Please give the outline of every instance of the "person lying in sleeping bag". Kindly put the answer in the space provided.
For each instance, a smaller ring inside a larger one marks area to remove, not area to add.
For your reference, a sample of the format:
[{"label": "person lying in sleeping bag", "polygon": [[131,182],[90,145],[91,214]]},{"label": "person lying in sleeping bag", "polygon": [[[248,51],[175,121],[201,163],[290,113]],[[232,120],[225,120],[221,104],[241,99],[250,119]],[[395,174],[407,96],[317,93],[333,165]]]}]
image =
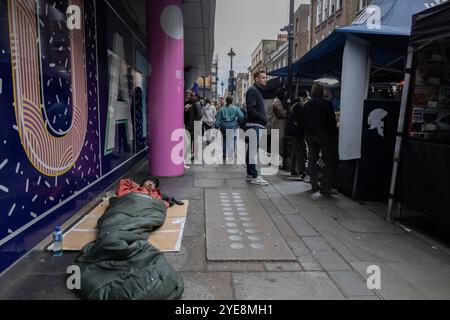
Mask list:
[{"label": "person lying in sleeping bag", "polygon": [[131,192],[135,192],[144,194],[156,199],[162,200],[167,207],[172,207],[174,204],[181,205],[185,204],[181,201],[180,201],[161,192],[159,188],[159,179],[154,176],[149,176],[142,180],[141,184],[139,185],[131,179],[124,179],[120,180],[118,188],[116,191],[117,196],[120,197],[125,195]]}]

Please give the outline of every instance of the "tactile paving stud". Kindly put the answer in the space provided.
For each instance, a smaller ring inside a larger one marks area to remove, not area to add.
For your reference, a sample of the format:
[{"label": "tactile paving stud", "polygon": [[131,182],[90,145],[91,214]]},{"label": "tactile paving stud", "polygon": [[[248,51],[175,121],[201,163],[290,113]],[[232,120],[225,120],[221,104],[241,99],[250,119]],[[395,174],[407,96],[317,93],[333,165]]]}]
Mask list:
[{"label": "tactile paving stud", "polygon": [[263,245],[259,243],[253,243],[252,242],[251,247],[255,249],[260,250],[264,249],[264,245]]},{"label": "tactile paving stud", "polygon": [[239,243],[233,243],[229,246],[232,248],[237,250],[242,249],[245,247],[243,244]]}]

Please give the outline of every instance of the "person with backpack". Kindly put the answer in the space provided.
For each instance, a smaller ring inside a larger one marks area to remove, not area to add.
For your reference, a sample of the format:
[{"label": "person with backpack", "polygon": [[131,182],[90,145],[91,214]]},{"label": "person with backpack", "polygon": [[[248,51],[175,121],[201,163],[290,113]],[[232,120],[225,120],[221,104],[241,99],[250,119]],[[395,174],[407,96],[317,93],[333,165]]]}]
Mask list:
[{"label": "person with backpack", "polygon": [[[223,148],[223,157],[225,161],[227,155],[230,160],[234,161],[234,154],[236,143],[236,131],[238,127],[238,124],[244,120],[244,116],[242,112],[239,107],[233,105],[233,97],[229,95],[226,99],[226,104],[217,113],[215,123],[215,128],[220,129],[222,134]],[[232,129],[232,135],[233,139],[231,141],[227,141],[227,132]]]},{"label": "person with backpack", "polygon": [[[318,191],[327,196],[332,195],[331,189],[335,160],[335,148],[338,133],[336,119],[333,104],[329,101],[323,98],[325,87],[319,83],[315,83],[312,87],[311,91],[312,95],[312,99],[303,106],[303,114],[305,138],[308,146],[309,155],[308,156],[308,169],[313,193]],[[324,167],[320,186],[319,183],[319,173],[318,162],[320,153],[322,153]]]},{"label": "person with backpack", "polygon": [[306,158],[307,154],[305,138],[304,137],[303,114],[303,105],[310,100],[309,93],[308,91],[300,92],[298,100],[290,108],[286,125],[286,136],[290,137],[292,145],[291,154],[291,176],[300,176],[303,180],[306,176]]}]

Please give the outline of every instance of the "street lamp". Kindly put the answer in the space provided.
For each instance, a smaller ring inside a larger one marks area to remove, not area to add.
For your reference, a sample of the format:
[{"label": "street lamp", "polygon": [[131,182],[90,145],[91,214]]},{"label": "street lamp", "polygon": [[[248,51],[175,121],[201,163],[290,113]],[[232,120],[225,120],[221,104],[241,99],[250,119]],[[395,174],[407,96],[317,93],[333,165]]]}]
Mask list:
[{"label": "street lamp", "polygon": [[[291,110],[292,98],[292,87],[293,67],[292,63],[293,57],[293,53],[294,31],[294,0],[290,0],[289,23],[289,25],[280,30],[288,32],[288,88],[287,110]],[[283,150],[283,169],[286,170],[287,168],[287,160],[288,152],[286,147]],[[284,144],[286,146],[287,145],[286,140],[286,136],[283,138],[285,139]]]},{"label": "street lamp", "polygon": [[287,100],[288,106],[288,110],[290,110],[292,99],[293,65],[292,67],[293,53],[294,30],[294,14],[295,16],[294,9],[294,0],[290,0],[289,24],[289,25],[284,27],[279,31],[284,31],[288,32],[288,102]]},{"label": "street lamp", "polygon": [[233,48],[231,48],[229,53],[228,54],[229,58],[230,56],[231,64],[229,80],[229,91],[231,96],[235,95],[234,94],[234,78],[233,63],[233,59],[236,54],[233,50]]}]

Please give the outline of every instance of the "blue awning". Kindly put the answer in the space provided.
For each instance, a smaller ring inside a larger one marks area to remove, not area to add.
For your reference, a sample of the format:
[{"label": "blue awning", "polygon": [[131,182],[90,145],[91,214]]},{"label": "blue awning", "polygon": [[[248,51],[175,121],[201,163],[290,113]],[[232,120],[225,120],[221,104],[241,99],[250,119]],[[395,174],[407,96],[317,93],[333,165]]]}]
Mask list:
[{"label": "blue awning", "polygon": [[[351,34],[364,39],[371,43],[372,54],[372,58],[374,65],[391,67],[396,68],[403,68],[403,61],[397,62],[406,54],[411,28],[411,17],[415,14],[428,8],[429,0],[373,0],[370,6],[360,13],[360,14],[350,26],[335,29],[331,34],[293,64],[293,76],[306,77],[314,79],[325,75],[330,76],[339,76],[342,69],[342,57],[347,35]],[[285,67],[271,72],[268,75],[287,76],[289,68]],[[375,18],[378,14],[381,19],[378,24]]]}]

